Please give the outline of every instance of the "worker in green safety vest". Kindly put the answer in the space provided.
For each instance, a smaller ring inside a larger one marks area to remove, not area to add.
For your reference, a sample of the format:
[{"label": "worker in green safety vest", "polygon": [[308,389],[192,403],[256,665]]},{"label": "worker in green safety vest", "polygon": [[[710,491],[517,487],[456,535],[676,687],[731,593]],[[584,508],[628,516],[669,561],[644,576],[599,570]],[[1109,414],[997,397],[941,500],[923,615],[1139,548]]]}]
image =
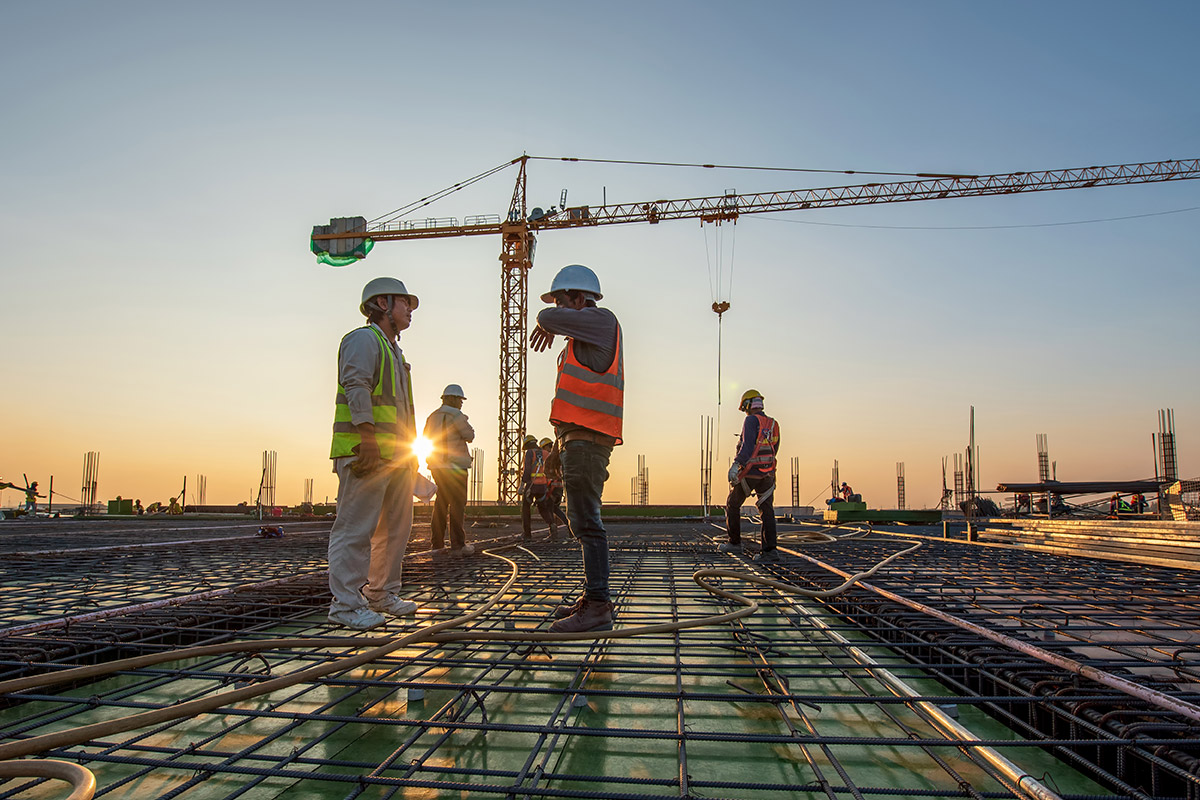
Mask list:
[{"label": "worker in green safety vest", "polygon": [[412,314],[419,302],[398,279],[385,277],[372,280],[364,287],[360,308],[368,323],[342,337],[338,357],[338,386],[331,453],[339,484],[336,520],[330,534],[328,556],[330,590],[333,596],[328,619],[337,624],[362,631],[384,623],[385,615],[398,616],[415,613],[416,603],[400,598],[402,564],[412,526],[413,493],[418,464],[412,445],[416,434],[409,368],[398,345],[400,333],[410,326]]}]

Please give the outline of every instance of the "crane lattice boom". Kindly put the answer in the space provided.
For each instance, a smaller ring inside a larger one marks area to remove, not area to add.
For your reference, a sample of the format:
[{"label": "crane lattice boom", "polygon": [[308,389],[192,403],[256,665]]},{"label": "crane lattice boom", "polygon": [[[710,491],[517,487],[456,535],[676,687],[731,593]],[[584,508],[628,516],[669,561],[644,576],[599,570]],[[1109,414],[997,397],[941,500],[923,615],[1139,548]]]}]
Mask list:
[{"label": "crane lattice boom", "polygon": [[659,223],[667,220],[698,219],[704,222],[730,221],[747,214],[788,212],[845,206],[946,199],[1184,180],[1200,178],[1200,159],[1163,161],[1042,171],[979,175],[920,174],[911,180],[751,194],[735,194],[684,199],[569,207],[531,218],[526,214],[526,168],[528,155],[512,160],[520,169],[508,214],[503,220],[494,215],[465,218],[461,224],[454,218],[397,221],[370,225],[342,233],[314,232],[312,243],[325,242],[324,250],[333,251],[336,240],[384,241],[487,235],[501,235],[502,289],[501,305],[499,502],[512,503],[518,499],[521,445],[525,432],[526,363],[524,341],[527,322],[527,278],[532,262],[535,235],[541,231],[631,223]]}]

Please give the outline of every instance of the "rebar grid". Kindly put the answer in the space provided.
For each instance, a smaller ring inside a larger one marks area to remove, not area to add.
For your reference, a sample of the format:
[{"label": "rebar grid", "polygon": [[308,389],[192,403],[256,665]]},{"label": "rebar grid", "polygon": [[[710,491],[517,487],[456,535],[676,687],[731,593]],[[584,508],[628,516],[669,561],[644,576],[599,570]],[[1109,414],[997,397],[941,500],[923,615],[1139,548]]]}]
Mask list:
[{"label": "rebar grid", "polygon": [[[924,548],[870,581],[871,585],[998,632],[1194,704],[1200,702],[1200,649],[1200,576],[1196,572],[930,540]],[[990,698],[979,707],[1019,732],[1042,743],[1116,791],[1140,797],[1200,796],[1200,727],[1192,720],[1082,678],[860,587],[830,603],[830,607],[865,633],[932,671],[950,690]],[[849,570],[862,559],[883,556],[908,544],[908,540],[860,540],[853,551],[838,544],[806,545],[806,556]],[[823,580],[824,571],[812,563],[789,563],[778,571],[787,580]]]},{"label": "rebar grid", "polygon": [[[409,647],[364,667],[206,715],[51,754],[85,761],[99,776],[100,796],[179,797],[381,797],[455,794],[548,797],[1011,797],[1015,792],[975,756],[983,744],[999,749],[1037,776],[1047,772],[1081,796],[1104,793],[972,709],[1009,698],[952,699],[921,669],[805,602],[728,580],[729,587],[761,602],[760,614],[725,626],[636,639],[548,645],[483,641]],[[140,670],[59,692],[30,694],[0,716],[6,737],[19,737],[163,706],[336,657],[335,649],[225,656]],[[740,564],[718,554],[697,526],[613,527],[612,575],[620,627],[702,617],[731,609],[689,579],[695,568]],[[121,645],[121,656],[160,649],[169,638],[187,641],[344,634],[324,624],[325,592],[312,577],[278,587],[271,615],[243,596],[236,609],[210,602],[212,623],[198,634],[171,614],[194,615],[187,606],[160,612],[155,635]],[[545,626],[556,603],[574,597],[582,573],[576,548],[539,542],[531,548],[542,560],[515,550],[522,578],[503,604],[475,623],[480,630]],[[502,582],[505,567],[479,554],[465,561],[435,563],[421,557],[406,566],[406,580],[421,608],[416,624],[437,622],[479,605]],[[877,677],[883,668],[906,678],[931,702],[956,704],[982,741],[945,739],[908,699],[897,698]],[[876,666],[860,664],[830,630],[869,650]],[[119,657],[105,641],[85,661]],[[233,633],[239,609],[249,612],[246,629]],[[0,798],[17,795],[0,783]],[[389,632],[412,629],[401,620]]]}]

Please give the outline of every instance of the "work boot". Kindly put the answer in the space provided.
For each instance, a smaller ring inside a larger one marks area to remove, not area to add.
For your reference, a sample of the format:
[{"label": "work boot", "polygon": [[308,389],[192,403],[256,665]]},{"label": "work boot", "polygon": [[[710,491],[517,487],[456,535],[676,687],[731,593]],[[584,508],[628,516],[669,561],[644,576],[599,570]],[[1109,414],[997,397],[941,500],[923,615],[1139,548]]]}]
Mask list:
[{"label": "work boot", "polygon": [[550,632],[555,633],[571,633],[591,631],[606,631],[612,629],[613,621],[613,607],[611,602],[591,600],[583,598],[579,609],[570,616],[559,620],[551,625]]},{"label": "work boot", "polygon": [[728,542],[720,545],[719,546],[717,551],[739,555],[744,551],[741,543],[734,543]]},{"label": "work boot", "polygon": [[557,525],[551,524],[549,528],[549,541],[558,541]]},{"label": "work boot", "polygon": [[572,603],[568,604],[563,604],[556,607],[553,613],[554,619],[564,619],[573,615],[581,608],[585,598],[581,597]]},{"label": "work boot", "polygon": [[465,544],[460,548],[455,548],[451,551],[451,555],[456,558],[459,558],[472,555],[475,553],[475,549],[473,545],[469,544]]},{"label": "work boot", "polygon": [[778,552],[774,549],[769,550],[763,550],[753,558],[753,562],[759,564],[771,564],[778,563],[779,559]]}]

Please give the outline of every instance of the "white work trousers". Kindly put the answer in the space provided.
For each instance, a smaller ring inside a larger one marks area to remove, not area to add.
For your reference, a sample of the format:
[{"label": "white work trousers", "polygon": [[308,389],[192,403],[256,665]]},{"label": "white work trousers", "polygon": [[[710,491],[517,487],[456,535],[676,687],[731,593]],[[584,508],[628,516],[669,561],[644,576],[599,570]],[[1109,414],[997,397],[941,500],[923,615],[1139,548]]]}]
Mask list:
[{"label": "white work trousers", "polygon": [[329,582],[332,595],[331,612],[360,608],[371,602],[380,602],[399,591],[402,585],[402,566],[413,520],[413,491],[416,472],[413,468],[395,467],[385,461],[378,469],[366,476],[355,475],[350,468],[353,459],[338,459],[335,466],[339,479],[337,516],[330,534],[328,549]]}]

